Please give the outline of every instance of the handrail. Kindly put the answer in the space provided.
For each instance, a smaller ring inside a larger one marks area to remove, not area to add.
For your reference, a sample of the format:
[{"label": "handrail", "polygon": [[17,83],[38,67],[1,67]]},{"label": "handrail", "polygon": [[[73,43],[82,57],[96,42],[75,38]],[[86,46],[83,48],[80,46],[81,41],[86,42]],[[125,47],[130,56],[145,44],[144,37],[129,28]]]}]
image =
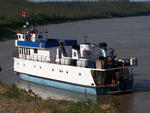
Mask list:
[{"label": "handrail", "polygon": [[[47,62],[57,64],[61,64],[61,62],[62,59],[63,60],[65,61],[62,61],[63,62],[65,62],[66,59],[65,58],[63,59],[63,57],[60,61],[60,59],[56,60],[58,59],[55,57],[46,56],[40,55],[33,55],[23,54],[19,54],[18,51],[14,51],[13,53],[13,57],[14,57],[22,59],[30,60],[43,62]],[[61,65],[67,65],[69,64],[64,64],[64,63]]]},{"label": "handrail", "polygon": [[23,54],[19,54],[18,51],[14,51],[13,53],[13,57],[20,58],[20,59],[24,59],[36,61],[47,62],[55,63],[54,60],[50,60],[50,57],[49,56],[37,55],[33,55]]},{"label": "handrail", "polygon": [[[61,62],[66,62],[66,59],[65,58],[59,59],[58,59],[55,57],[46,56],[40,55],[35,55],[23,54],[19,54],[18,51],[14,51],[13,53],[13,57],[16,57],[17,58],[30,60],[43,62],[47,62],[57,64],[66,65],[70,65],[72,64],[63,63]],[[95,68],[91,68],[92,70],[99,71],[108,71],[122,69],[130,68],[134,68],[136,66],[120,66],[122,67],[118,67],[103,69],[98,69],[94,67]],[[81,64],[82,66],[84,62],[81,62]],[[77,64],[73,66],[79,66]],[[85,68],[89,68],[91,67],[87,67]]]}]

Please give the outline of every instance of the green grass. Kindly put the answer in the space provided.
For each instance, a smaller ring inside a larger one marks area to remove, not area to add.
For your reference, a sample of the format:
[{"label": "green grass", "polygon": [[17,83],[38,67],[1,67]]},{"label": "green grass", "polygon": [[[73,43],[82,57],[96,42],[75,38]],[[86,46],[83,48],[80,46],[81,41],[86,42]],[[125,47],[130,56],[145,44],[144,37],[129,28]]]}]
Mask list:
[{"label": "green grass", "polygon": [[20,113],[24,112],[31,113],[41,113],[39,112],[46,113],[121,113],[119,109],[119,102],[116,100],[109,101],[111,102],[107,104],[104,104],[101,102],[89,100],[89,99],[77,101],[78,102],[63,100],[57,100],[51,99],[43,100],[39,97],[33,93],[30,92],[30,93],[24,90],[18,89],[16,85],[8,86],[0,81],[0,102],[1,100],[0,107],[0,112],[15,112]]},{"label": "green grass", "polygon": [[[56,2],[38,3],[28,2],[24,0],[0,0],[0,37],[2,37],[6,35],[10,30],[12,32],[5,37],[9,37],[10,35],[14,35],[14,32],[20,28],[24,23],[25,19],[33,23],[36,21],[40,24],[45,24],[49,23],[52,24],[66,22],[71,21],[75,21],[89,19],[96,19],[107,18],[120,17],[135,16],[146,15],[150,15],[150,3],[148,2],[108,2],[104,1],[98,2]],[[27,11],[28,13],[28,18],[24,18],[20,17],[20,12],[23,11]]]},{"label": "green grass", "polygon": [[100,104],[93,101],[87,100],[89,101],[81,101],[73,104],[69,106],[67,110],[66,109],[66,113],[102,113],[106,110],[103,110],[100,106]]},{"label": "green grass", "polygon": [[6,94],[8,97],[9,98],[13,98],[18,99],[21,94],[20,90],[15,86],[17,85],[12,85],[12,86],[6,93]]}]

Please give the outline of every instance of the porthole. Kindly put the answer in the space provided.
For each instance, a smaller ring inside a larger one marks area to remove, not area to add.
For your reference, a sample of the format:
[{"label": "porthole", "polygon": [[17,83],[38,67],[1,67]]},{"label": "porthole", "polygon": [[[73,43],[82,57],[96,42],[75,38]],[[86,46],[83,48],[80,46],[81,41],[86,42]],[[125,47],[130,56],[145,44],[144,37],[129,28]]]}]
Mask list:
[{"label": "porthole", "polygon": [[38,52],[38,50],[36,49],[34,49],[34,53],[37,54]]},{"label": "porthole", "polygon": [[81,73],[79,73],[79,76],[81,76]]},{"label": "porthole", "polygon": [[54,69],[51,70],[54,71]]},{"label": "porthole", "polygon": [[59,70],[59,72],[63,72],[63,70]]},{"label": "porthole", "polygon": [[65,72],[68,74],[68,71]]},{"label": "porthole", "polygon": [[76,57],[76,52],[74,52],[74,57]]},{"label": "porthole", "polygon": [[39,68],[41,69],[43,67],[40,66]]}]

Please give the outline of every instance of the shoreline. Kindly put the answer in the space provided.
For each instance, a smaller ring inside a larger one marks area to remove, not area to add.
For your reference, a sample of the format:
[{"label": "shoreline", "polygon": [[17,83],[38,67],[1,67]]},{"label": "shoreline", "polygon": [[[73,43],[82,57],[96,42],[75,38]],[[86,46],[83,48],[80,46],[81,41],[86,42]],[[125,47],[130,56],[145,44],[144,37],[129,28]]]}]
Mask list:
[{"label": "shoreline", "polygon": [[[32,112],[36,113],[40,112],[45,113],[67,113],[93,113],[91,112],[100,113],[105,113],[103,112],[110,113],[121,113],[121,111],[119,109],[119,102],[116,100],[111,100],[108,104],[104,104],[100,102],[95,102],[88,99],[86,100],[75,101],[61,100],[57,100],[51,99],[43,100],[37,95],[31,91],[27,91],[20,89],[18,89],[16,85],[8,86],[5,84],[1,82],[0,83],[0,102],[1,100],[0,107],[0,112],[6,113],[8,112],[12,113],[25,112]],[[27,108],[29,109],[26,109]]]},{"label": "shoreline", "polygon": [[[30,2],[23,0],[22,1],[14,0],[15,1],[8,0],[7,3],[3,0],[1,1],[0,2],[1,5],[0,10],[0,39],[6,39],[13,38],[15,37],[15,33],[23,26],[25,21],[29,21],[31,25],[35,25],[39,25],[56,24],[72,22],[88,20],[99,19],[106,19],[119,18],[130,17],[145,16],[149,16],[150,14],[150,3],[148,2],[122,2],[124,1],[116,2],[108,2],[104,1],[98,2],[54,2],[38,3]],[[27,12],[27,17],[21,17],[19,13],[22,12]],[[6,8],[7,5],[7,10]]]},{"label": "shoreline", "polygon": [[[144,17],[149,16],[150,16],[150,15],[139,15],[135,16],[131,16],[119,17],[103,18],[96,18],[86,19],[72,20],[74,21],[70,20],[62,22],[61,21],[54,23],[47,23],[37,25],[39,26],[45,26],[49,25],[62,24],[75,22],[86,21],[95,20],[110,19],[114,19],[118,18],[119,19],[124,18],[128,18],[141,17],[146,16]],[[13,31],[11,30],[7,32],[10,32],[10,34],[4,34],[2,37],[0,34],[0,42],[3,41],[12,40],[16,39],[16,33],[22,28],[20,27],[16,30],[17,29],[13,29]]]}]

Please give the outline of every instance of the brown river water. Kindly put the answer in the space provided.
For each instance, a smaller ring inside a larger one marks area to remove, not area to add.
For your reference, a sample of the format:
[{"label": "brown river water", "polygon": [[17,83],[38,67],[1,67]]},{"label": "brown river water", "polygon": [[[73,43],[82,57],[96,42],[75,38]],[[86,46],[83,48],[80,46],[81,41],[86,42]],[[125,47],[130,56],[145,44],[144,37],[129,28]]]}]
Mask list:
[{"label": "brown river water", "polygon": [[[47,29],[49,33],[48,34],[49,38],[75,39],[79,42],[84,42],[84,38],[81,36],[87,35],[87,42],[93,42],[97,43],[102,42],[107,42],[109,47],[116,49],[116,54],[119,56],[131,57],[134,56],[138,58],[138,66],[135,70],[134,83],[134,90],[132,93],[113,96],[109,95],[99,96],[87,96],[90,98],[99,101],[107,102],[114,98],[120,102],[120,106],[122,110],[126,113],[150,113],[150,16],[144,16],[140,17],[118,18],[111,19],[91,20],[75,22],[61,24],[41,26],[40,29],[41,31]],[[85,95],[54,88],[40,85],[24,81],[19,79],[12,70],[13,64],[12,54],[15,49],[14,44],[14,40],[8,40],[10,41],[0,42],[0,65],[2,68],[2,72],[0,72],[0,80],[8,84],[16,83],[18,87],[25,89],[29,89],[30,88],[41,96],[45,99],[49,97],[56,99],[69,99],[67,100],[73,99],[73,100],[77,99],[81,99],[85,98]]]}]

